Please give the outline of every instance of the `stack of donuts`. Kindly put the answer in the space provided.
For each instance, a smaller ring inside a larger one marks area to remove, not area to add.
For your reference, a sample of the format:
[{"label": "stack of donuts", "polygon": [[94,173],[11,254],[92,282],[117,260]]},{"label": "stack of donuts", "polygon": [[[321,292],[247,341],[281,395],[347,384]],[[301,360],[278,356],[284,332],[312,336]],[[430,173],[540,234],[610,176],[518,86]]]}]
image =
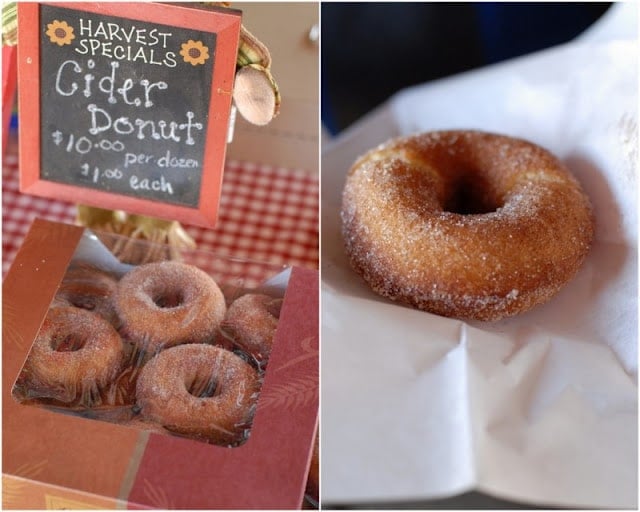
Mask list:
[{"label": "stack of donuts", "polygon": [[113,410],[125,411],[116,421],[142,422],[150,427],[223,445],[237,445],[246,441],[278,322],[282,300],[258,293],[247,293],[225,297],[219,286],[208,274],[194,266],[175,261],[163,261],[139,265],[120,277],[87,264],[75,264],[67,270],[30,352],[13,392],[17,399],[91,412],[92,417],[99,417],[98,411],[108,410],[114,420]]}]

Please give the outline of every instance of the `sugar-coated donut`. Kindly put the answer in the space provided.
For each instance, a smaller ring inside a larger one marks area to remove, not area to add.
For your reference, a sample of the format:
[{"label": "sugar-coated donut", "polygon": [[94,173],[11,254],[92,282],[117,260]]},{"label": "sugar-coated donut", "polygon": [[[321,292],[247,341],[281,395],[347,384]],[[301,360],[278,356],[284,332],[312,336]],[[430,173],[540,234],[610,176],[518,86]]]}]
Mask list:
[{"label": "sugar-coated donut", "polygon": [[588,251],[593,237],[594,223],[590,202],[576,180],[559,160],[543,148],[521,139],[475,131],[441,131],[394,139],[372,150],[357,160],[348,173],[344,190],[341,215],[345,247],[352,266],[378,294],[439,315],[469,319],[494,320],[517,314],[548,300],[576,274]]},{"label": "sugar-coated donut", "polygon": [[70,306],[88,310],[101,316],[113,324],[117,323],[117,316],[112,299],[116,288],[117,280],[108,273],[92,266],[82,264],[73,266],[66,272],[54,298],[52,306]]},{"label": "sugar-coated donut", "polygon": [[143,367],[138,379],[136,391],[137,403],[142,418],[162,425],[171,432],[202,438],[218,444],[233,444],[243,440],[252,418],[260,386],[260,380],[256,370],[234,353],[215,346],[204,344],[184,344],[161,351]]},{"label": "sugar-coated donut", "polygon": [[114,297],[116,309],[122,323],[121,330],[126,339],[132,341],[151,354],[164,348],[185,343],[206,342],[213,338],[226,311],[225,299],[216,283],[208,274],[194,266],[175,261],[162,261],[138,266],[122,277],[118,284]]},{"label": "sugar-coated donut", "polygon": [[233,301],[227,311],[224,319],[220,326],[220,330],[227,339],[231,340],[233,344],[252,357],[260,364],[267,362],[271,352],[274,337],[278,322],[282,300],[262,294],[246,294]]},{"label": "sugar-coated donut", "polygon": [[103,318],[85,310],[73,307],[56,307],[49,310],[30,351],[23,370],[32,394],[42,398],[51,398],[62,402],[88,406],[101,405],[100,394],[111,382],[120,371],[123,364],[123,343],[115,328]]}]

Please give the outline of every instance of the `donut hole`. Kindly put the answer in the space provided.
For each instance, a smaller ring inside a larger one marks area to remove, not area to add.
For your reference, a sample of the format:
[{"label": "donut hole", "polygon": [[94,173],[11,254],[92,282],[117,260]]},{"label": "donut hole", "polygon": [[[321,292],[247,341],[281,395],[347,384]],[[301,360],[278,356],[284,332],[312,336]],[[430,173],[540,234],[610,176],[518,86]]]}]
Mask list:
[{"label": "donut hole", "polygon": [[76,334],[71,333],[53,336],[50,341],[50,345],[53,351],[60,352],[74,352],[82,349],[86,343],[87,339]]},{"label": "donut hole", "polygon": [[205,377],[197,374],[191,381],[184,383],[189,394],[197,398],[210,398],[218,395],[220,391],[217,380],[213,376]]},{"label": "donut hole", "polygon": [[452,188],[452,192],[447,199],[444,205],[445,211],[458,214],[464,215],[485,214],[494,212],[503,206],[503,202],[494,192],[487,181],[475,175],[471,178],[470,173],[462,173],[462,175]]},{"label": "donut hole", "polygon": [[153,295],[152,300],[156,306],[162,309],[168,309],[175,308],[180,306],[185,303],[185,298],[181,291],[171,290],[164,290]]},{"label": "donut hole", "polygon": [[70,300],[70,304],[75,307],[87,310],[92,312],[96,307],[96,303],[94,299],[90,297],[75,297]]}]

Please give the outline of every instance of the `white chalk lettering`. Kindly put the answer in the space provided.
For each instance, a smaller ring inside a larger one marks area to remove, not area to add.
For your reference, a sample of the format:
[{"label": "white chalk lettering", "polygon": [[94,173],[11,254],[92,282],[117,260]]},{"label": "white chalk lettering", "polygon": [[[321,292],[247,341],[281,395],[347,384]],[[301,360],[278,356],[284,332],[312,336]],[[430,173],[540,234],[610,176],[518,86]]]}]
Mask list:
[{"label": "white chalk lettering", "polygon": [[142,153],[137,154],[131,153],[125,153],[125,163],[124,165],[126,169],[131,165],[137,164],[140,165],[148,164],[155,159],[155,155],[149,155]]},{"label": "white chalk lettering", "polygon": [[[91,114],[91,126],[88,130],[90,134],[95,135],[101,132],[106,131],[110,129],[112,124],[111,120],[111,116],[105,111],[101,109],[94,104],[88,104],[87,109]],[[99,117],[102,117],[103,124],[99,124]],[[128,120],[127,118],[120,118]]]},{"label": "white chalk lettering", "polygon": [[83,39],[79,41],[79,45],[75,49],[76,52],[82,55],[86,55],[87,54],[89,50],[88,45],[88,41],[85,39]]},{"label": "white chalk lettering", "polygon": [[119,61],[142,62],[147,64],[170,67],[177,67],[176,53],[172,51],[157,52],[155,49],[142,46],[137,47],[129,45],[115,44],[110,41],[104,41],[97,39],[80,39],[74,49],[75,52],[81,55],[88,55],[92,57],[99,56],[109,58],[113,58]]},{"label": "white chalk lettering", "polygon": [[100,22],[97,29],[96,30],[93,34],[94,37],[100,37],[107,38],[107,32],[103,22]]},{"label": "white chalk lettering", "polygon": [[[125,104],[150,108],[155,104],[155,97],[160,92],[168,89],[168,84],[163,81],[152,82],[147,79],[141,79],[136,83],[130,78],[124,78],[118,75],[120,64],[116,61],[109,61],[110,72],[98,79],[94,73],[85,73],[83,93],[86,98],[90,98],[99,91],[106,95],[108,103],[115,104],[121,99]],[[79,85],[74,79],[79,74],[84,73],[84,68],[76,60],[66,60],[59,66],[56,76],[55,89],[58,94],[65,96],[71,96],[79,90]],[[87,60],[86,68],[95,69],[95,62],[92,58]],[[138,89],[144,100],[134,91]],[[115,86],[121,82],[121,87]],[[93,84],[97,83],[97,87]]]},{"label": "white chalk lettering", "polygon": [[115,58],[119,60],[124,60],[126,59],[126,55],[125,48],[122,46],[116,46],[114,49],[113,53],[114,57]]},{"label": "white chalk lettering", "polygon": [[180,141],[180,137],[175,134],[175,130],[178,126],[178,124],[172,121],[169,124],[170,132],[168,135],[164,132],[167,125],[166,121],[160,120],[158,123],[162,137],[162,138],[167,140],[171,139],[177,142]]},{"label": "white chalk lettering", "polygon": [[120,117],[113,122],[113,128],[115,132],[119,134],[126,135],[131,134],[135,129],[133,125],[129,120],[128,117]]},{"label": "white chalk lettering", "polygon": [[145,190],[162,192],[173,196],[173,189],[171,183],[166,180],[164,176],[161,176],[160,179],[139,178],[135,175],[132,175],[129,180],[130,187],[134,190]]},{"label": "white chalk lettering", "polygon": [[91,83],[95,77],[96,76],[90,73],[86,73],[84,77],[85,81],[85,88],[83,92],[85,97],[89,98],[91,94]]},{"label": "white chalk lettering", "polygon": [[156,140],[161,140],[161,136],[156,130],[156,122],[152,120],[145,120],[138,118],[135,121],[135,123],[138,128],[138,132],[137,137],[139,140],[143,140],[146,138],[144,130],[147,126],[151,128],[150,136]]},{"label": "white chalk lettering", "polygon": [[172,67],[177,67],[176,53],[168,50],[171,46],[169,39],[174,34],[157,28],[146,29],[133,25],[126,27],[115,22],[97,21],[80,17],[79,37],[73,50],[82,55],[100,56],[135,62]]},{"label": "white chalk lettering", "polygon": [[[109,113],[105,110],[92,103],[87,106],[87,110],[91,114],[90,121],[89,133],[93,135],[111,130],[120,135],[125,135],[130,134],[137,130],[136,137],[140,140],[144,140],[149,137],[155,140],[173,140],[177,142],[183,141],[181,137],[175,131],[186,131],[187,137],[184,141],[185,144],[192,145],[196,142],[191,136],[191,129],[202,129],[202,124],[193,122],[194,115],[191,111],[187,113],[188,122],[180,124],[173,121],[167,123],[166,120],[157,120],[137,118],[132,121],[126,116],[118,118],[114,121]],[[169,133],[166,132],[166,126],[169,126]]]},{"label": "white chalk lettering", "polygon": [[[119,63],[114,61],[115,62],[110,62],[111,70],[111,75],[102,77],[98,84],[99,89],[103,92],[108,94],[108,102],[112,104],[118,103],[113,94],[114,90],[115,78],[115,70],[119,67]],[[107,86],[102,86],[106,81],[111,85]]]},{"label": "white chalk lettering", "polygon": [[84,18],[80,18],[79,23],[80,21],[80,35],[91,35],[92,31],[91,33],[92,20],[85,20]]},{"label": "white chalk lettering", "polygon": [[154,105],[150,98],[150,91],[155,88],[157,88],[160,90],[164,90],[168,88],[168,84],[166,82],[162,81],[157,82],[153,83],[146,79],[141,79],[140,83],[144,88],[145,99],[144,106],[148,108]]},{"label": "white chalk lettering", "polygon": [[176,54],[173,52],[166,52],[163,62],[167,67],[176,67],[177,65],[177,61],[175,60]]},{"label": "white chalk lettering", "polygon": [[146,55],[144,47],[140,47],[137,51],[132,60],[135,62],[136,61],[141,60],[146,63],[147,63]]},{"label": "white chalk lettering", "polygon": [[62,74],[65,69],[68,65],[72,65],[74,73],[81,73],[82,69],[76,61],[68,60],[63,62],[58,69],[56,76],[55,88],[57,93],[63,96],[71,96],[75,93],[78,88],[78,86],[75,82],[71,82],[70,87],[63,90],[61,80]]},{"label": "white chalk lettering", "polygon": [[122,38],[119,33],[119,26],[117,23],[109,22],[108,21],[107,26],[109,30],[109,39],[111,40],[115,40],[122,41]]},{"label": "white chalk lettering", "polygon": [[80,35],[96,39],[104,39],[110,41],[123,41],[127,43],[135,43],[150,47],[160,45],[166,50],[168,43],[167,39],[172,36],[172,32],[162,32],[157,28],[148,29],[132,26],[127,29],[117,23],[100,21],[95,26],[91,19],[80,18]]},{"label": "white chalk lettering", "polygon": [[134,98],[133,100],[129,100],[128,95],[128,91],[134,87],[134,82],[130,77],[124,80],[122,87],[117,89],[117,91],[122,97],[124,102],[129,105],[139,106],[143,102],[138,98]]},{"label": "white chalk lettering", "polygon": [[196,117],[194,113],[190,111],[186,113],[188,119],[187,123],[178,125],[179,129],[187,129],[187,138],[185,143],[189,145],[195,145],[195,140],[191,136],[191,129],[192,127],[197,129],[202,130],[203,126],[201,123],[192,123],[193,118]]},{"label": "white chalk lettering", "polygon": [[180,158],[172,156],[170,151],[168,149],[166,154],[157,160],[157,166],[164,168],[195,168],[199,167],[199,163],[197,160],[188,158]]},{"label": "white chalk lettering", "polygon": [[102,50],[101,55],[106,57],[111,58],[113,57],[112,52],[112,42],[105,42],[103,43],[102,44]]}]

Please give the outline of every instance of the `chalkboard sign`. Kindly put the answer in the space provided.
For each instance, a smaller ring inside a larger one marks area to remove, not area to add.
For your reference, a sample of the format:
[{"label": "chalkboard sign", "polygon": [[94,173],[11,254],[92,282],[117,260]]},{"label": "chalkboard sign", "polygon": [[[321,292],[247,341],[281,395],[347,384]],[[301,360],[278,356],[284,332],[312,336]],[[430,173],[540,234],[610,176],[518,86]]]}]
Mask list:
[{"label": "chalkboard sign", "polygon": [[21,190],[27,193],[209,226],[215,224],[223,170],[241,17],[237,10],[195,8],[194,4],[106,3],[19,3],[19,94],[20,98]]}]

